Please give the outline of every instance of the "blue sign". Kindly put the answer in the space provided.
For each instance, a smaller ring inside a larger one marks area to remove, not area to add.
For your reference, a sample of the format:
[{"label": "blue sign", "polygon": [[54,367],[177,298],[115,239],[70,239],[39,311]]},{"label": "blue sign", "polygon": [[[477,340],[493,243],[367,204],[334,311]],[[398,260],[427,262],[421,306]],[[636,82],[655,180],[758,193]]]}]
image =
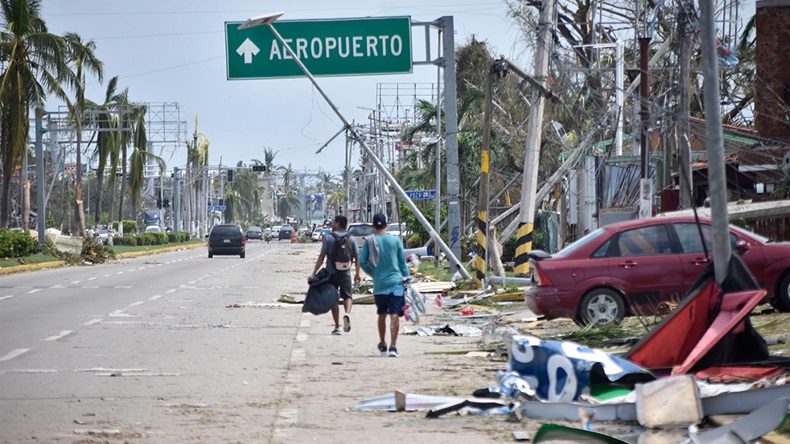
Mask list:
[{"label": "blue sign", "polygon": [[209,211],[213,210],[220,211],[226,211],[226,207],[225,205],[221,205],[213,206],[209,205],[208,208]]},{"label": "blue sign", "polygon": [[404,191],[410,199],[415,200],[432,200],[436,198],[436,189],[428,190]]}]

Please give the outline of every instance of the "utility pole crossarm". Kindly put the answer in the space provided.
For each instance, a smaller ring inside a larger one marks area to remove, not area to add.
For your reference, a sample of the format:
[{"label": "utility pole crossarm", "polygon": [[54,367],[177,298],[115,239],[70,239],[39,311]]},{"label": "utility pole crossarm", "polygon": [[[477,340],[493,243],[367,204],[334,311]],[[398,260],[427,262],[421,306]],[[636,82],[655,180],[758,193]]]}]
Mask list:
[{"label": "utility pole crossarm", "polygon": [[561,99],[553,94],[552,92],[539,82],[533,77],[528,74],[519,67],[509,60],[502,55],[500,60],[505,62],[510,70],[511,70],[526,81],[531,85],[539,90],[540,94],[556,103],[563,103]]}]

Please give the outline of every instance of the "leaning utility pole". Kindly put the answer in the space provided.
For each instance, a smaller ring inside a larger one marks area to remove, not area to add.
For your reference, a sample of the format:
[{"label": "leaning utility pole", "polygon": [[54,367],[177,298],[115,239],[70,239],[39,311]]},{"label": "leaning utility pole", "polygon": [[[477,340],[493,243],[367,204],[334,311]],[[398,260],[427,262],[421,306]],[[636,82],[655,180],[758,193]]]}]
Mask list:
[{"label": "leaning utility pole", "polygon": [[[533,105],[530,111],[525,149],[525,159],[524,163],[521,196],[521,209],[517,234],[517,242],[515,260],[515,276],[523,276],[529,273],[528,258],[528,253],[532,248],[532,240],[536,205],[535,194],[537,185],[543,115],[545,102],[544,94],[536,89],[531,96]],[[539,3],[540,7],[539,25],[535,58],[535,76],[538,83],[545,89],[548,72],[548,48],[551,42],[551,33],[554,5],[554,0],[547,0]]]}]

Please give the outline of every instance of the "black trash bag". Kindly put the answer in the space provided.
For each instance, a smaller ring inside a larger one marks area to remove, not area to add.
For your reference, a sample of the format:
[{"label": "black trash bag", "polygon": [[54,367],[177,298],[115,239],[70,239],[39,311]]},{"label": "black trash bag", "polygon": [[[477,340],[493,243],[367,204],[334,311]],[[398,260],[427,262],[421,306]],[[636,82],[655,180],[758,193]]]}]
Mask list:
[{"label": "black trash bag", "polygon": [[318,274],[309,277],[308,281],[310,285],[303,305],[302,312],[309,312],[315,315],[320,315],[328,312],[339,302],[339,294],[336,287],[329,282],[330,275],[325,269],[321,269]]}]

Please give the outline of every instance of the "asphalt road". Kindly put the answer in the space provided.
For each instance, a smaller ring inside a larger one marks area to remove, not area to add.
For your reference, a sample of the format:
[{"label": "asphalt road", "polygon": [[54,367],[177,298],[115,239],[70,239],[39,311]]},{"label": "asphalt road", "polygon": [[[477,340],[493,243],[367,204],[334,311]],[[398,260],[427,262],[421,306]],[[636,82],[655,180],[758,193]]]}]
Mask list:
[{"label": "asphalt road", "polygon": [[[301,305],[276,303],[282,293],[304,292],[320,245],[254,241],[248,245],[246,259],[223,255],[208,259],[205,247],[134,258],[103,265],[51,269],[0,277],[0,443],[370,443],[480,443],[510,441],[512,430],[534,431],[539,424],[508,421],[505,416],[452,415],[436,420],[426,420],[424,412],[362,412],[349,409],[361,401],[390,394],[397,388],[411,395],[470,396],[474,389],[494,384],[493,374],[505,364],[488,358],[430,352],[476,348],[479,338],[439,336],[400,336],[398,359],[378,356],[374,306],[354,305],[351,332],[338,336],[329,335],[333,325],[330,315],[301,314]],[[420,319],[429,326],[438,308]]]}]

